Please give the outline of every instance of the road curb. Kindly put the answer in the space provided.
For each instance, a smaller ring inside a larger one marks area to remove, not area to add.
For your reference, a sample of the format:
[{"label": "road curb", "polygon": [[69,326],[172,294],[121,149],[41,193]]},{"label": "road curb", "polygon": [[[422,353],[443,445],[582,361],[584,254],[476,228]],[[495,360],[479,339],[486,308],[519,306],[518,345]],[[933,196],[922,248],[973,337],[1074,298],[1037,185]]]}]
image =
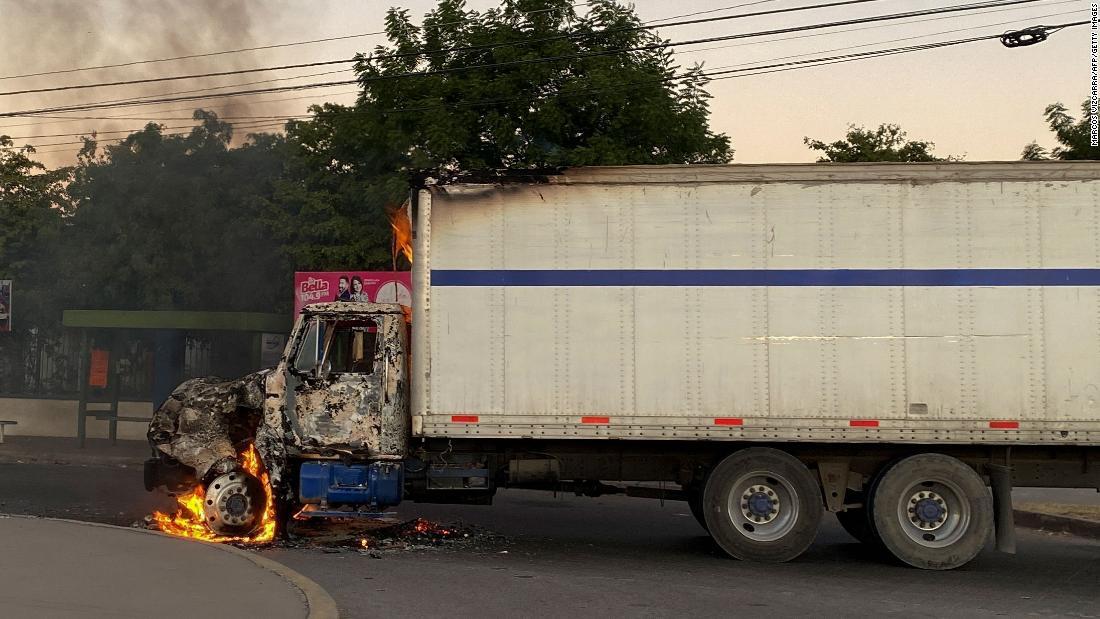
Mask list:
[{"label": "road curb", "polygon": [[1022,510],[1014,510],[1013,514],[1016,525],[1039,530],[1061,532],[1092,539],[1100,539],[1100,521],[1096,521],[1087,519]]},{"label": "road curb", "polygon": [[257,566],[275,574],[299,591],[305,599],[308,619],[339,619],[338,608],[333,598],[315,581],[276,561],[230,545],[178,538],[153,530],[60,518],[41,517],[28,515],[0,513],[0,517],[55,521],[94,527],[98,527],[157,536],[182,542],[199,543],[215,549],[233,554],[248,560]]}]

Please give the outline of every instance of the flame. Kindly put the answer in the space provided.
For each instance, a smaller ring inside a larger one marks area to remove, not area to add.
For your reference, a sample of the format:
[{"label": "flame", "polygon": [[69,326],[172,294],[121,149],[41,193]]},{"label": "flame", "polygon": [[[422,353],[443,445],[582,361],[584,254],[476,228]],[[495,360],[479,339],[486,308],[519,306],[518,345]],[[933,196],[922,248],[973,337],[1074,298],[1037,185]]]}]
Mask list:
[{"label": "flame", "polygon": [[445,537],[454,533],[455,531],[432,522],[423,518],[416,518],[411,524],[408,530],[409,534],[431,534]]},{"label": "flame", "polygon": [[275,536],[276,521],[273,494],[268,474],[261,461],[254,445],[249,445],[248,449],[240,455],[242,469],[258,479],[265,489],[265,508],[259,525],[250,536],[228,536],[218,535],[207,526],[204,514],[205,489],[200,483],[190,492],[177,497],[177,512],[173,515],[165,514],[158,511],[153,514],[153,519],[161,531],[174,536],[213,542],[225,543],[230,542],[250,544],[260,544],[272,541]]},{"label": "flame", "polygon": [[394,233],[393,244],[393,258],[396,263],[396,257],[398,252],[402,253],[411,264],[413,260],[413,256],[411,222],[409,214],[409,202],[406,201],[401,207],[393,211],[390,216],[390,222]]}]

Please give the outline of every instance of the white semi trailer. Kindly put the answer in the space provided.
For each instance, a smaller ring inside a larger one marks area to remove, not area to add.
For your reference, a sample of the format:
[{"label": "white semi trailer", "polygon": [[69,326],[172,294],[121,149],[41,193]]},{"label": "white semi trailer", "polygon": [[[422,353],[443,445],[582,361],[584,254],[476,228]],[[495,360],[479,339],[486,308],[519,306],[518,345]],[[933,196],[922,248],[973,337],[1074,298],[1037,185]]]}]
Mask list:
[{"label": "white semi trailer", "polygon": [[[824,512],[833,512],[853,535],[916,567],[946,570],[967,563],[985,546],[996,526],[998,547],[1012,550],[1011,487],[1016,486],[1100,488],[1100,162],[678,166],[575,169],[548,176],[429,187],[413,195],[414,260],[411,344],[396,306],[329,304],[305,309],[281,364],[267,380],[266,425],[284,433],[275,452],[277,495],[289,503],[355,503],[352,469],[368,470],[390,490],[362,496],[375,507],[398,500],[489,502],[496,487],[566,488],[590,494],[623,489],[615,479],[661,483],[627,488],[631,493],[683,498],[718,544],[734,558],[790,561],[811,545]],[[374,351],[372,368],[357,374],[349,364],[360,350]]]}]

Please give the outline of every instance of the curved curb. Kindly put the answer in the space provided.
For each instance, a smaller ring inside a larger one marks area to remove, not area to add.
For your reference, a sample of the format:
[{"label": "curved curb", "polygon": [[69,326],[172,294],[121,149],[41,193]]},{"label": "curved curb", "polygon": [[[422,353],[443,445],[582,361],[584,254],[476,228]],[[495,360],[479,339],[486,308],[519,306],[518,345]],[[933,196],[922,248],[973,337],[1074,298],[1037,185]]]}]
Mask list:
[{"label": "curved curb", "polygon": [[338,608],[333,598],[315,581],[276,561],[230,545],[174,537],[157,531],[69,519],[44,517],[29,515],[0,513],[0,517],[53,521],[153,535],[163,538],[177,540],[183,542],[199,543],[246,559],[261,568],[275,574],[300,591],[305,599],[308,619],[339,619]]},{"label": "curved curb", "polygon": [[1013,514],[1016,525],[1032,529],[1066,533],[1085,538],[1100,540],[1100,521],[1086,519],[1068,516],[1021,510],[1014,510]]}]

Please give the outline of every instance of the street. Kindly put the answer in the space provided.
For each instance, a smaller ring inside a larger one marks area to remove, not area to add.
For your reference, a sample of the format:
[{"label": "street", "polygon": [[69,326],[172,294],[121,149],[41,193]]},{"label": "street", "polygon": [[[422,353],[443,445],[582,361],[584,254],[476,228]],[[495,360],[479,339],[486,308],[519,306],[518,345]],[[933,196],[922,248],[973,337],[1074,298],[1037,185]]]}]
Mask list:
[{"label": "street", "polygon": [[[612,496],[592,498],[502,489],[493,507],[405,504],[396,511],[405,518],[422,517],[444,524],[457,524],[498,534],[502,539],[415,550],[388,550],[372,555],[348,548],[273,548],[257,551],[316,581],[333,596],[345,617],[450,615],[573,616],[580,614],[616,616],[727,615],[745,611],[780,616],[807,615],[986,616],[1050,615],[1084,617],[1100,615],[1100,542],[1020,529],[1019,554],[1013,557],[987,549],[974,563],[952,572],[929,572],[896,566],[856,543],[827,515],[815,546],[795,562],[777,565],[741,563],[721,556],[682,503]],[[144,492],[138,467],[0,464],[0,511],[128,524],[156,508],[171,508],[169,498]],[[1054,491],[1077,500],[1094,492],[1025,490],[1030,501]]]}]

